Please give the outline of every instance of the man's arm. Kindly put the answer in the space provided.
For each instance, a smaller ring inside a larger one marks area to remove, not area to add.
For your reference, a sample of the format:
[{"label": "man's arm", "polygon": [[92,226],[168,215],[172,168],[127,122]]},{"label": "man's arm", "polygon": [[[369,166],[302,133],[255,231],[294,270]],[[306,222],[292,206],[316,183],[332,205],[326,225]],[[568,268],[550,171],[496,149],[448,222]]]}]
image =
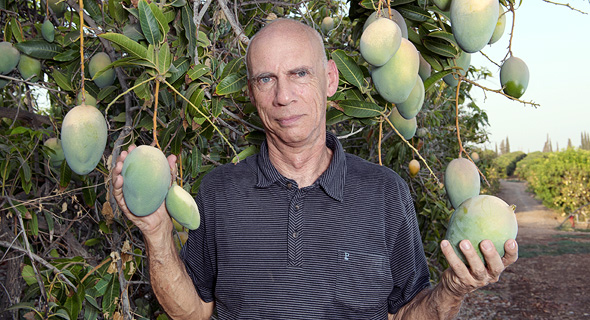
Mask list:
[{"label": "man's arm", "polygon": [[447,240],[442,240],[441,248],[450,266],[443,273],[440,282],[433,288],[423,290],[395,314],[389,314],[389,320],[400,319],[453,319],[459,311],[465,295],[490,283],[497,282],[504,269],[517,260],[518,256],[518,248],[515,240],[508,240],[505,244],[505,255],[501,258],[490,240],[485,240],[479,245],[487,264],[487,268],[483,263],[468,240],[463,240],[460,246],[470,266],[469,268],[460,260]]},{"label": "man's arm", "polygon": [[[121,174],[123,163],[128,153],[123,150],[112,173],[113,181],[113,194],[119,206],[124,213],[143,233],[145,242],[150,270],[150,280],[152,288],[161,305],[170,317],[174,319],[210,319],[213,311],[214,302],[206,303],[199,296],[176,249],[172,234],[173,225],[164,203],[153,214],[143,217],[138,217],[132,214],[126,206],[122,191],[123,181]],[[174,176],[176,157],[170,156],[168,160]],[[130,147],[129,152],[134,148]]]}]

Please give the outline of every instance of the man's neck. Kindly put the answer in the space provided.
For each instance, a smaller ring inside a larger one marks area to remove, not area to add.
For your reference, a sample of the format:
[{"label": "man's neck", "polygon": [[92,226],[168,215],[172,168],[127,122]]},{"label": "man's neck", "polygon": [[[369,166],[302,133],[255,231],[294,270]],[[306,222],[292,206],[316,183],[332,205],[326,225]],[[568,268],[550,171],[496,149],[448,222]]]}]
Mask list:
[{"label": "man's neck", "polygon": [[271,162],[282,175],[297,182],[299,188],[303,188],[312,185],[328,167],[332,158],[333,151],[326,146],[325,135],[318,139],[316,143],[312,145],[294,146],[287,145],[271,138],[267,140],[269,158]]}]

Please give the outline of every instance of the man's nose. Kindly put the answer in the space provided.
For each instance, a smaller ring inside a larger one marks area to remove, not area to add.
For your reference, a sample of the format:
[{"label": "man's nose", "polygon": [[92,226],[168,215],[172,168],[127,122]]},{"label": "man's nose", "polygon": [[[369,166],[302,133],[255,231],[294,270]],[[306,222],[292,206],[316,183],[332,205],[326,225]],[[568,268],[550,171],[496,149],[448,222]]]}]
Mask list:
[{"label": "man's nose", "polygon": [[294,100],[295,96],[293,89],[293,84],[289,83],[288,79],[279,79],[275,88],[276,92],[275,93],[275,102],[277,105],[284,106],[288,105]]}]

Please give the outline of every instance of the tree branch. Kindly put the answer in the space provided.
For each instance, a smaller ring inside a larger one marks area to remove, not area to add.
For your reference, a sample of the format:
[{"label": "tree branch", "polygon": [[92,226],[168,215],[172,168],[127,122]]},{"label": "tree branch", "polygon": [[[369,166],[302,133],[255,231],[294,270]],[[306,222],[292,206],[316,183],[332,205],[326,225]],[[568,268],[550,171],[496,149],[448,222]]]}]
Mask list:
[{"label": "tree branch", "polygon": [[38,122],[43,124],[52,125],[50,118],[46,116],[41,115],[24,110],[17,108],[12,108],[0,107],[0,118],[5,118],[16,119],[26,121],[31,123]]},{"label": "tree branch", "polygon": [[250,40],[244,33],[243,30],[239,24],[235,17],[230,10],[227,5],[227,0],[219,0],[218,2],[221,8],[233,29],[235,33],[238,38],[244,45],[248,45]]}]

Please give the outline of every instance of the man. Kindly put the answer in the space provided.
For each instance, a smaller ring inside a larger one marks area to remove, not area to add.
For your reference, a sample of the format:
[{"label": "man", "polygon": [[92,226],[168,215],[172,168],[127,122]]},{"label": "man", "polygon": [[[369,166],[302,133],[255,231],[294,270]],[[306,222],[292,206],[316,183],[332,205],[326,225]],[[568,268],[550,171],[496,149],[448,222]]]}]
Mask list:
[{"label": "man", "polygon": [[[505,242],[505,257],[500,257],[490,241],[482,241],[481,248],[487,263],[487,269],[466,239],[461,245],[470,267],[463,264],[447,241],[441,242],[441,248],[451,267],[443,273],[439,284],[431,287],[412,200],[405,182],[393,171],[345,153],[337,139],[326,131],[325,118],[327,98],[336,92],[338,85],[338,71],[334,62],[326,60],[321,37],[311,28],[293,20],[278,19],[253,36],[247,52],[249,98],[256,105],[266,131],[266,140],[259,153],[238,163],[218,167],[203,179],[197,199],[201,215],[201,228],[191,232],[180,257],[176,251],[171,233],[173,226],[163,204],[153,215],[135,218],[126,208],[122,194],[123,179],[120,174],[127,153],[123,152],[114,171],[115,196],[122,210],[144,233],[153,290],[167,313],[174,319],[209,319],[215,306],[221,319],[449,319],[455,317],[466,294],[498,279],[501,272],[518,258],[515,240]],[[171,155],[168,162],[174,167],[175,158]]]}]

